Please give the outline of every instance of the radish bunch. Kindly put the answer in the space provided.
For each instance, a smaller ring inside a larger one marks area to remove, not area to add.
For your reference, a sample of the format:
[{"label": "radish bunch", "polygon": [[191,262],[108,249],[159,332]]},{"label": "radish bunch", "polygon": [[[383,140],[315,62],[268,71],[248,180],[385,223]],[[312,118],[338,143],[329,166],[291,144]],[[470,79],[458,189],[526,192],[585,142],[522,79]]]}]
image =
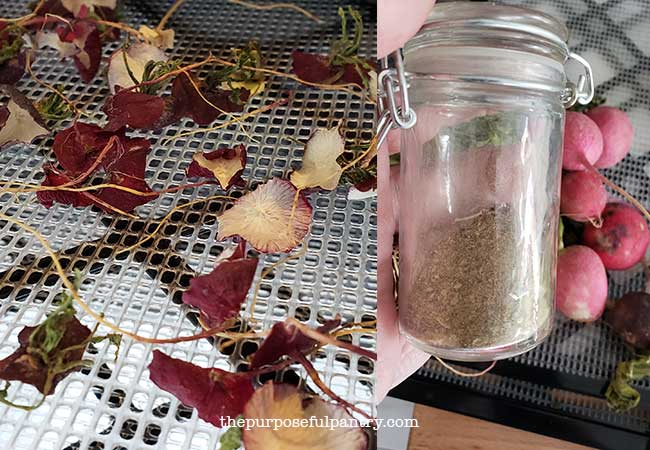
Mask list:
[{"label": "radish bunch", "polygon": [[600,318],[604,311],[607,298],[607,270],[625,270],[634,266],[642,260],[650,241],[650,232],[643,216],[635,207],[619,202],[608,202],[608,196],[603,181],[613,185],[598,172],[597,168],[610,168],[619,162],[629,153],[633,138],[632,124],[626,114],[618,109],[606,106],[599,106],[584,113],[567,111],[562,165],[564,170],[562,178],[560,210],[564,220],[571,220],[577,229],[581,229],[576,244],[560,250],[558,259],[556,299],[557,308],[566,316],[576,321],[591,322]]}]

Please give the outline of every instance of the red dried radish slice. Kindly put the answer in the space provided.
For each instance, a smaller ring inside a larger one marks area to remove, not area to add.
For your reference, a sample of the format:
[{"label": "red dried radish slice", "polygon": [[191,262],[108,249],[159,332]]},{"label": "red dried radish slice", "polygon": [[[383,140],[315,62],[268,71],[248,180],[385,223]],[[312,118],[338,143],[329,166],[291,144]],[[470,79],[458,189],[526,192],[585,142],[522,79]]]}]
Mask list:
[{"label": "red dried radish slice", "polygon": [[61,3],[68,11],[72,12],[75,17],[79,17],[81,13],[85,11],[86,13],[93,12],[96,7],[100,7],[107,8],[113,10],[116,8],[117,0],[61,0]]},{"label": "red dried radish slice", "polygon": [[139,129],[156,129],[165,110],[165,101],[160,97],[132,91],[120,90],[115,94],[108,97],[102,109],[108,118],[108,122],[104,129],[108,131],[116,131],[127,125],[132,128]]},{"label": "red dried radish slice", "polygon": [[[18,333],[19,348],[0,362],[0,379],[11,381],[15,380],[32,385],[45,395],[53,393],[57,384],[71,372],[79,370],[79,366],[58,374],[54,378],[48,392],[44,392],[49,364],[37,353],[28,352],[30,337],[37,327],[26,326]],[[78,361],[82,358],[86,348],[82,347],[62,353],[64,349],[81,344],[90,336],[91,330],[79,322],[77,318],[73,316],[58,324],[65,327],[62,336],[56,345],[49,353],[50,357],[60,356],[62,364]]]},{"label": "red dried radish slice", "polygon": [[[329,426],[317,426],[327,420],[331,423],[352,424],[354,420],[343,407],[328,403],[316,397],[304,398],[294,386],[287,384],[277,384],[270,382],[256,391],[244,408],[244,418],[254,423],[264,423],[265,418],[281,422],[274,422],[280,426],[243,428],[243,442],[246,450],[365,450],[368,444],[365,432],[359,426],[339,426],[332,430]],[[292,423],[288,428],[282,424],[285,420]],[[302,426],[301,420],[305,420],[310,425]]]},{"label": "red dried radish slice", "polygon": [[258,259],[229,259],[218,264],[211,273],[190,279],[190,288],[182,296],[182,302],[200,309],[202,319],[207,326],[211,328],[219,327],[228,319],[239,316],[241,305],[245,300],[253,280],[256,271]]},{"label": "red dried radish slice", "polygon": [[320,187],[327,190],[331,190],[337,188],[342,171],[342,167],[338,164],[337,159],[344,151],[345,142],[338,127],[328,129],[318,129],[309,139],[305,148],[301,169],[293,172],[290,177],[291,182],[299,189],[303,189],[315,187]]},{"label": "red dried radish slice", "polygon": [[78,50],[73,56],[74,61],[83,81],[87,83],[91,81],[97,73],[101,61],[102,51],[101,37],[96,25],[93,21],[87,20],[79,20],[74,23],[71,31],[66,28],[62,28],[64,31],[61,36],[61,41],[74,44]]},{"label": "red dried radish slice", "polygon": [[184,404],[196,408],[200,418],[218,427],[223,427],[226,418],[234,418],[241,414],[246,404],[253,394],[254,390],[250,377],[243,373],[235,374],[215,368],[202,368],[191,363],[170,357],[156,349],[153,353],[153,360],[149,366],[150,378],[158,387],[172,394]]},{"label": "red dried radish slice", "polygon": [[[272,327],[271,332],[265,339],[259,348],[254,354],[251,363],[251,369],[255,369],[267,365],[274,363],[284,356],[290,356],[300,353],[305,353],[311,350],[318,342],[306,336],[294,325],[283,322],[278,322]],[[341,324],[341,320],[337,318],[326,322],[316,330],[322,334],[327,334],[336,328]]]},{"label": "red dried radish slice", "polygon": [[308,232],[311,222],[312,209],[303,194],[298,194],[296,189],[289,181],[274,178],[266,183],[258,186],[256,190],[248,193],[238,200],[231,209],[227,210],[220,216],[218,236],[219,240],[234,236],[239,236],[246,240],[257,250],[265,253],[286,252],[296,247],[302,240]]}]

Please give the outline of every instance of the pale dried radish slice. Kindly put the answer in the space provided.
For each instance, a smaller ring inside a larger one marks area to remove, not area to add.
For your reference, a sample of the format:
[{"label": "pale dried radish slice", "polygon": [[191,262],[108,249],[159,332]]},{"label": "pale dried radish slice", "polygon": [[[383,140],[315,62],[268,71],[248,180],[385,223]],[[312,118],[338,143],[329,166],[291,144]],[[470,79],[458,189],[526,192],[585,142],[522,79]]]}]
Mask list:
[{"label": "pale dried radish slice", "polygon": [[[128,47],[126,51],[126,61],[133,77],[139,82],[141,82],[146,64],[150,61],[166,61],[168,58],[162,50],[155,46],[144,43],[138,43]],[[115,93],[116,87],[127,88],[135,84],[128,71],[125,62],[124,50],[120,49],[111,56],[108,69],[108,80],[111,93]]]},{"label": "pale dried radish slice", "polygon": [[240,144],[232,148],[223,148],[209,153],[198,152],[193,155],[193,160],[187,170],[188,177],[214,177],[224,189],[227,189],[233,184],[242,179],[240,176],[244,169],[246,161],[246,150],[244,145]]},{"label": "pale dried radish slice", "polygon": [[79,52],[79,48],[74,43],[62,41],[58,33],[52,31],[46,30],[37,32],[35,39],[36,46],[40,49],[47,47],[57,50],[59,53],[60,58],[70,57],[75,55]]},{"label": "pale dried radish slice", "polygon": [[307,142],[302,161],[302,167],[291,174],[290,179],[294,186],[301,190],[307,188],[320,187],[327,190],[335,189],[338,184],[342,171],[342,167],[338,164],[337,159],[344,151],[345,142],[340,132],[338,126],[330,129],[317,129]]},{"label": "pale dried radish slice", "polygon": [[311,222],[312,209],[303,195],[298,193],[294,186],[288,181],[274,178],[264,184],[259,185],[255,191],[249,192],[237,201],[232,208],[224,212],[219,219],[219,229],[217,238],[221,240],[233,236],[239,236],[246,240],[257,250],[265,253],[286,252],[296,247],[308,232]]},{"label": "pale dried radish slice", "polygon": [[49,134],[49,131],[45,127],[40,116],[27,99],[23,97],[24,101],[19,98],[11,98],[6,106],[0,106],[0,116],[6,120],[0,121],[0,149],[6,146],[16,143],[30,143],[37,137]]},{"label": "pale dried radish slice", "polygon": [[157,47],[164,50],[169,49],[173,49],[174,43],[175,33],[173,29],[157,30],[149,27],[145,25],[141,25],[138,30],[141,33],[148,43]]},{"label": "pale dried radish slice", "polygon": [[[274,425],[270,427],[246,427],[243,431],[243,439],[244,447],[249,450],[366,450],[368,437],[343,407],[325,402],[319,398],[303,398],[295,386],[287,384],[277,384],[269,382],[255,392],[244,408],[244,418],[252,423],[262,423],[270,418]],[[317,425],[328,420],[331,425],[337,423],[341,425],[332,430],[331,427]],[[302,421],[309,425],[300,427]],[[292,426],[285,427],[285,421]]]}]

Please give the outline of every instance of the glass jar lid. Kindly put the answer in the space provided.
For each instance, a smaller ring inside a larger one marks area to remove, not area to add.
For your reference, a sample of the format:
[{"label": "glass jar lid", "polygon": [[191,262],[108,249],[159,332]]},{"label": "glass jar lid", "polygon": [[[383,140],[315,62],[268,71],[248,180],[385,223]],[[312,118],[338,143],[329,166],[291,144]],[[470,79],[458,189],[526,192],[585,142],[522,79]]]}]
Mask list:
[{"label": "glass jar lid", "polygon": [[551,16],[535,10],[520,7],[501,5],[490,3],[455,2],[436,5],[417,34],[405,45],[405,54],[427,47],[462,46],[514,50],[549,57],[563,64],[569,58],[569,50],[567,44],[569,32],[565,25]]}]

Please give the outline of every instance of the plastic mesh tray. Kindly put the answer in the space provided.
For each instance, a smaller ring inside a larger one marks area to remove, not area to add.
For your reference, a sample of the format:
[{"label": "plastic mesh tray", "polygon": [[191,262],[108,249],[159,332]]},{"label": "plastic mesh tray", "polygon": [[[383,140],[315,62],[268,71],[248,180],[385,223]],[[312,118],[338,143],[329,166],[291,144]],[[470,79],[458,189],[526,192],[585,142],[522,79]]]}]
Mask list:
[{"label": "plastic mesh tray", "polygon": [[[571,31],[570,48],[584,57],[592,64],[598,95],[605,96],[608,105],[617,106],[627,111],[636,128],[632,153],[621,163],[605,174],[645,204],[646,208],[650,205],[650,70],[650,2],[641,0],[607,1],[581,0],[566,1],[561,0],[517,0],[504,2],[538,9],[564,20]],[[597,386],[586,396],[563,392],[548,385],[549,379],[538,379],[530,383],[514,377],[487,376],[470,381],[451,375],[437,364],[430,363],[417,374],[487,394],[541,406],[547,406],[569,414],[643,433],[650,432],[650,383],[645,381],[637,385],[645,390],[641,406],[630,413],[615,413],[608,408],[600,390],[610,378],[618,362],[631,357],[619,338],[602,323],[583,325],[558,316],[553,333],[545,342],[535,349],[509,361],[520,366],[518,374],[532,373],[539,368],[553,374],[573,380],[571,384],[578,391],[590,391],[589,386]],[[611,298],[618,298],[625,292],[644,289],[644,278],[641,268],[630,271],[609,274]]]},{"label": "plastic mesh tray", "polygon": [[[192,312],[180,307],[180,298],[191,277],[211,270],[227,243],[216,242],[217,216],[224,204],[213,200],[181,211],[147,244],[128,254],[117,251],[140,240],[173,206],[220,192],[216,187],[202,186],[163,196],[137,210],[139,221],[110,216],[90,208],[81,209],[58,205],[48,210],[38,204],[32,195],[0,194],[0,210],[37,228],[54,246],[70,274],[75,267],[84,274],[80,293],[96,311],[104,313],[109,320],[138,333],[162,338],[198,332]],[[0,406],[0,449],[140,449],[154,447],[168,449],[216,449],[220,431],[150,382],[147,367],[153,347],[125,339],[117,362],[107,345],[99,344],[85,354],[95,362],[91,369],[68,376],[41,407],[30,413]],[[376,203],[372,199],[348,201],[344,188],[310,196],[314,211],[312,230],[305,240],[306,254],[280,266],[264,279],[253,315],[258,321],[255,329],[268,328],[272,323],[294,316],[313,326],[339,313],[346,320],[373,320],[376,316]],[[343,123],[350,145],[370,140],[374,129],[374,106],[345,93],[310,89],[276,76],[269,79],[265,93],[250,100],[247,111],[272,102],[288,91],[295,91],[290,103],[246,120],[252,141],[236,126],[164,142],[165,138],[195,127],[189,119],[158,132],[134,133],[152,141],[146,176],[153,189],[162,189],[185,182],[184,171],[196,150],[207,151],[244,142],[249,154],[244,175],[249,187],[274,176],[286,176],[304,148],[293,139],[305,139],[317,128]],[[167,25],[176,30],[176,45],[170,56],[187,64],[204,58],[210,53],[227,58],[231,47],[243,46],[251,39],[257,40],[270,68],[288,72],[292,49],[327,53],[330,41],[338,32],[337,2],[304,1],[300,4],[326,21],[320,25],[290,10],[257,11],[220,1],[189,0]],[[32,236],[0,220],[0,359],[11,353],[17,346],[17,334],[23,326],[40,322],[62,287],[45,252]],[[373,362],[339,349],[327,348],[315,355],[314,364],[335,392],[372,413]],[[59,85],[88,112],[102,118],[100,110],[108,91],[104,72],[89,84],[81,82],[71,61],[60,62],[55,52],[40,52],[33,66],[37,77]],[[219,352],[217,343],[202,340],[162,347],[165,352],[201,365],[232,369],[240,367],[244,357],[256,349],[256,343],[245,341]],[[37,183],[42,179],[41,164],[50,157],[51,137],[32,146],[14,146],[0,153],[0,179]],[[172,1],[131,1],[124,2],[122,21],[134,25],[156,25]],[[349,2],[363,10],[367,28],[361,52],[366,55],[375,54],[374,10],[357,1]],[[34,388],[13,382],[9,397],[18,402],[33,403],[39,398]],[[4,1],[0,3],[0,17],[23,16],[27,1]],[[17,87],[34,101],[46,94],[41,87],[26,76]],[[374,334],[353,337],[353,343],[375,350]],[[278,260],[278,255],[265,256],[257,271]],[[105,57],[118,47],[116,42],[105,49]],[[82,315],[82,322],[91,327],[93,322]],[[291,369],[282,376],[296,379]]]}]

